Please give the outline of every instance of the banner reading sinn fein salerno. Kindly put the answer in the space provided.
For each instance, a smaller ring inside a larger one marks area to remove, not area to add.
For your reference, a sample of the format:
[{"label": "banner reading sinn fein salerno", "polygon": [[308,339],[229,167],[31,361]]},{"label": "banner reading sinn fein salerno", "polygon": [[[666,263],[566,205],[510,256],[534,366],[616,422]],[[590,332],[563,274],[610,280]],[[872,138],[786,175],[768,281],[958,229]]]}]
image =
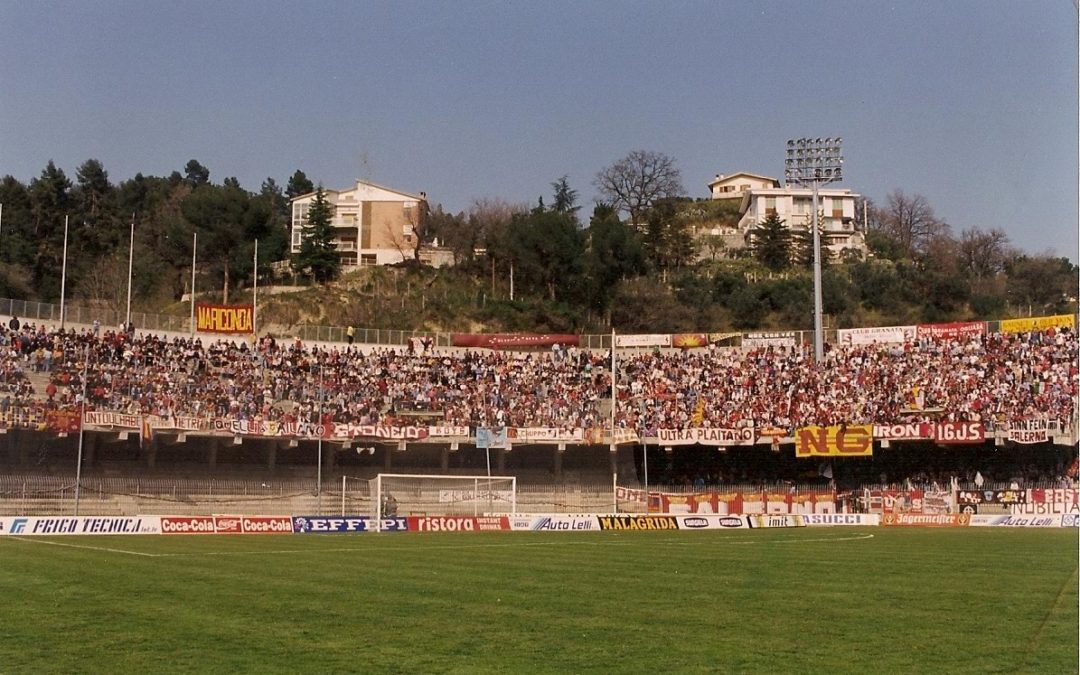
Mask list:
[{"label": "banner reading sinn fein salerno", "polygon": [[253,305],[222,305],[199,303],[196,305],[197,323],[197,332],[241,334],[253,332]]}]

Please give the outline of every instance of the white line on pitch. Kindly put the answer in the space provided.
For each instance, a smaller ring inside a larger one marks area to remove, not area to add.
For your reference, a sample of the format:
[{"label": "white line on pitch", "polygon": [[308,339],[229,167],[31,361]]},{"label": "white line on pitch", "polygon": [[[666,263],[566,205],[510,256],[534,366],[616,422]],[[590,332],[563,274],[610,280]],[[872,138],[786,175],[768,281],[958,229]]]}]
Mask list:
[{"label": "white line on pitch", "polygon": [[104,547],[84,545],[62,542],[26,537],[13,536],[5,538],[8,539],[30,543],[43,544],[71,548],[124,554],[145,557],[160,557],[160,554],[156,554]]}]

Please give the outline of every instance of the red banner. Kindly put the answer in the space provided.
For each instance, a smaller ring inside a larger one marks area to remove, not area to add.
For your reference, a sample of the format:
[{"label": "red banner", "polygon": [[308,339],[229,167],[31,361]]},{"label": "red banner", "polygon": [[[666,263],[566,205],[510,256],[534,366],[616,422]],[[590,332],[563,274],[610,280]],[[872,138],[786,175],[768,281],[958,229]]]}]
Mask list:
[{"label": "red banner", "polygon": [[685,333],[681,334],[673,334],[671,338],[671,343],[672,347],[685,349],[690,348],[694,348],[705,347],[709,345],[709,336],[704,333]]},{"label": "red banner", "polygon": [[972,322],[957,322],[934,324],[921,324],[917,326],[917,337],[931,337],[952,339],[967,335],[981,335],[987,333],[987,323],[983,321],[976,321]]},{"label": "red banner", "polygon": [[250,333],[254,332],[253,319],[253,305],[221,305],[202,303],[196,303],[196,326],[198,332],[223,333],[235,334]]},{"label": "red banner", "polygon": [[292,520],[291,516],[260,516],[258,517],[244,517],[240,519],[241,531],[245,534],[293,534]]},{"label": "red banner", "polygon": [[507,348],[538,347],[550,347],[555,344],[567,346],[580,346],[580,336],[564,334],[452,334],[451,339],[452,346],[498,349]]},{"label": "red banner", "polygon": [[207,516],[161,516],[161,530],[162,534],[212,534],[215,532],[215,522],[213,517]]},{"label": "red banner", "polygon": [[409,531],[424,532],[488,531],[493,530],[510,530],[509,518],[505,516],[478,516],[474,517],[456,516],[411,516],[407,518]]}]

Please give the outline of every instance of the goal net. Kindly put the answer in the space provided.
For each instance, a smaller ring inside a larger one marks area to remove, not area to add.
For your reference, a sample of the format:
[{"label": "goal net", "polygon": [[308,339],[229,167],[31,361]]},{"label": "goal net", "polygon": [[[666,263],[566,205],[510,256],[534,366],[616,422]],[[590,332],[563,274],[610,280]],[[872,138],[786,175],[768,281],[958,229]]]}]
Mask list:
[{"label": "goal net", "polygon": [[455,515],[470,516],[493,515],[515,515],[517,502],[516,476],[444,476],[401,474],[378,474],[369,484],[372,511],[376,521],[386,518],[401,517],[416,515]]}]

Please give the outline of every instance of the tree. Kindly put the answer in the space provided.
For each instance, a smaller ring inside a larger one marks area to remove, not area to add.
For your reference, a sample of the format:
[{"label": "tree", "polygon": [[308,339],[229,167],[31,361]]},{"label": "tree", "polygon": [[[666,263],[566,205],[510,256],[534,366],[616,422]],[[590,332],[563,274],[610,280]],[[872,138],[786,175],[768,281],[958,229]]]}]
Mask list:
[{"label": "tree", "polygon": [[52,299],[59,296],[61,271],[63,263],[63,224],[65,215],[71,212],[72,202],[70,191],[72,184],[62,170],[56,167],[50,159],[41,175],[30,182],[29,193],[33,226],[33,241],[36,247],[32,268],[32,282],[44,298]]},{"label": "tree", "polygon": [[194,159],[190,159],[184,167],[184,179],[190,186],[194,188],[209,184],[210,170]]},{"label": "tree", "polygon": [[585,296],[590,308],[597,311],[607,311],[618,285],[622,280],[644,274],[647,269],[639,233],[621,222],[615,209],[609,205],[601,203],[595,206],[586,235],[587,243],[584,266],[587,281]]},{"label": "tree", "polygon": [[905,256],[913,259],[925,251],[934,238],[949,234],[949,225],[935,216],[933,209],[925,197],[918,194],[908,196],[901,190],[895,190],[887,196],[887,204],[885,208],[875,213],[873,228],[883,231],[894,239]]},{"label": "tree", "polygon": [[679,217],[677,199],[661,199],[645,214],[645,225],[642,233],[641,240],[646,259],[653,268],[662,272],[665,279],[668,271],[679,268],[692,262],[696,254],[688,220]]},{"label": "tree", "polygon": [[302,170],[298,169],[289,179],[285,190],[285,194],[290,201],[295,198],[315,191],[315,186]]},{"label": "tree", "polygon": [[593,183],[608,203],[620,211],[627,211],[632,225],[639,226],[650,207],[660,199],[680,196],[684,193],[679,170],[675,167],[673,159],[662,153],[641,150],[637,150],[598,172]]},{"label": "tree", "polygon": [[211,263],[214,273],[221,274],[223,281],[223,302],[228,302],[232,268],[238,251],[243,250],[248,242],[244,236],[245,214],[249,207],[250,195],[237,187],[208,185],[192,191],[182,202],[181,208],[184,218],[203,235],[205,250],[210,252],[207,262]]},{"label": "tree", "polygon": [[991,277],[1004,271],[1006,265],[1011,253],[1011,248],[1008,244],[1008,238],[1004,231],[996,228],[987,232],[976,228],[962,230],[959,245],[960,266],[963,273],[972,278],[982,278]]},{"label": "tree", "polygon": [[579,287],[577,283],[581,265],[583,249],[583,238],[574,220],[568,214],[549,211],[535,211],[528,214],[519,214],[513,218],[509,228],[507,245],[511,260],[515,265],[515,280],[524,289],[545,294],[549,300],[567,300]]},{"label": "tree", "polygon": [[340,259],[337,254],[331,225],[332,217],[332,209],[320,184],[316,191],[315,197],[309,209],[299,252],[294,257],[292,263],[293,269],[299,273],[309,273],[317,283],[325,283],[336,278],[340,271]]},{"label": "tree", "polygon": [[563,175],[561,178],[551,184],[554,192],[554,196],[552,210],[556,212],[569,215],[577,222],[577,211],[581,208],[576,204],[578,196],[578,191],[573,189],[569,185],[567,175]]},{"label": "tree", "polygon": [[[807,268],[813,268],[814,262],[813,225],[811,220],[805,228],[790,231],[791,256],[796,265]],[[820,243],[820,248],[822,259],[822,266],[824,267],[830,264],[834,256],[822,236]],[[819,218],[819,225],[824,222],[823,213]]]},{"label": "tree", "polygon": [[791,265],[792,252],[791,231],[786,227],[785,222],[775,213],[771,213],[751,230],[752,241],[751,246],[754,256],[762,265],[774,271],[785,269]]}]

